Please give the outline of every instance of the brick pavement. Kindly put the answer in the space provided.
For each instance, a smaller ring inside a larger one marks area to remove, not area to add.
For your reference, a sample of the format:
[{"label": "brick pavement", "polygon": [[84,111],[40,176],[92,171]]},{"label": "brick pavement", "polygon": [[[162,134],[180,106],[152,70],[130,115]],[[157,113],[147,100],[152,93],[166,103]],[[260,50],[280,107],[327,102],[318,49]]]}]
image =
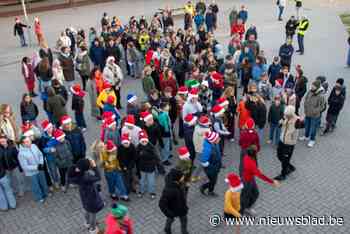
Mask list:
[{"label": "brick pavement", "polygon": [[[260,197],[255,207],[260,216],[298,216],[310,214],[315,216],[332,215],[345,218],[345,225],[341,227],[299,226],[267,226],[241,227],[241,233],[348,233],[350,213],[349,189],[347,185],[350,178],[348,157],[350,149],[347,145],[350,114],[344,110],[339,119],[339,126],[332,136],[318,138],[315,148],[310,149],[300,142],[297,146],[292,160],[297,169],[279,189],[275,189],[259,181]],[[332,86],[338,76],[348,77],[350,73],[343,65],[346,51],[345,32],[336,13],[350,8],[346,3],[330,9],[328,4],[320,6],[313,0],[307,2],[307,14],[311,20],[311,27],[306,37],[306,53],[303,57],[295,56],[294,63],[304,64],[307,78],[311,79],[319,74],[327,75]],[[87,233],[83,226],[83,217],[79,197],[76,189],[70,189],[66,195],[58,191],[43,205],[36,204],[31,199],[30,193],[18,200],[18,208],[9,212],[0,212],[0,234],[51,233]],[[41,13],[40,17],[47,22],[50,16],[51,21],[43,27],[50,44],[53,43],[63,25],[97,25],[99,17],[105,9],[116,14],[120,13],[123,19],[127,18],[126,12],[133,12],[136,16],[157,8],[159,0],[148,1],[147,7],[143,1],[137,1],[131,6],[125,1],[118,2],[119,5],[109,4],[96,5],[91,12],[92,7],[85,7],[73,10],[63,10],[54,15],[50,13]],[[250,21],[258,26],[259,40],[269,59],[278,52],[279,46],[283,40],[283,25],[275,20],[275,6],[269,1],[244,1],[248,6],[250,13]],[[223,197],[215,198],[202,197],[198,190],[199,183],[191,187],[188,198],[190,208],[189,215],[189,229],[193,234],[212,233],[233,233],[233,229],[221,226],[214,229],[207,223],[210,215],[222,212]],[[158,208],[158,199],[152,201],[148,196],[140,199],[131,194],[132,202],[128,204],[130,215],[134,218],[136,233],[161,233],[165,220]],[[18,64],[0,67],[2,84],[0,88],[1,102],[7,102],[16,106],[15,110],[18,114],[19,98],[25,89],[22,80]],[[227,143],[225,162],[227,168],[221,171],[216,193],[223,194],[227,187],[223,181],[225,173],[231,170],[238,171],[239,151],[236,143]],[[280,169],[273,147],[265,145],[259,157],[259,165],[268,176],[276,176]],[[17,49],[17,41],[11,40],[2,43],[0,62],[4,62],[19,58],[24,51]],[[227,17],[230,5],[230,1],[219,1],[221,11],[220,26],[217,35],[220,41],[227,43]],[[85,136],[90,144],[97,132],[96,122],[88,116],[89,129]],[[124,93],[131,89],[141,95],[141,89],[138,81],[127,80]],[[2,19],[0,23],[0,33],[7,33],[5,26],[13,19]],[[157,181],[158,195],[163,187],[163,177],[159,177]],[[98,216],[101,223],[108,209],[104,209]],[[173,227],[174,233],[180,233],[178,220]],[[287,15],[291,15],[293,10],[291,6],[287,10]],[[13,87],[18,87],[19,91],[13,93]],[[110,199],[104,194],[107,204]],[[79,20],[75,15],[79,11]],[[345,109],[350,107],[346,102]],[[320,59],[326,55],[328,59]]]}]

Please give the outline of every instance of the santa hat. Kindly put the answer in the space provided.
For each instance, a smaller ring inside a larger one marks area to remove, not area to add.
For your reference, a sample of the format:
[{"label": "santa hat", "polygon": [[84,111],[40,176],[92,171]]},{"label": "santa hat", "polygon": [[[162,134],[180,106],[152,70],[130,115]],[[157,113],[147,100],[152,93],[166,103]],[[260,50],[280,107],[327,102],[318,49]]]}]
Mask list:
[{"label": "santa hat", "polygon": [[209,126],[210,123],[209,119],[207,115],[202,115],[199,119],[198,123],[203,126]]},{"label": "santa hat", "polygon": [[178,92],[177,93],[181,95],[187,95],[188,94],[188,90],[186,86],[182,86],[178,88]]},{"label": "santa hat", "polygon": [[74,85],[70,87],[70,91],[74,94],[77,95],[81,92],[81,88],[80,84],[74,84]]},{"label": "santa hat", "polygon": [[140,115],[140,119],[146,122],[147,121],[153,118],[152,114],[146,111],[145,112],[141,112]]},{"label": "santa hat", "polygon": [[115,125],[116,125],[115,119],[114,118],[110,118],[105,120],[105,125],[106,127],[111,128]]},{"label": "santa hat", "polygon": [[141,130],[139,133],[139,141],[142,142],[143,141],[144,142],[148,142],[149,141],[147,133],[145,130]]},{"label": "santa hat", "polygon": [[192,88],[190,92],[189,93],[188,97],[191,98],[197,98],[198,96],[198,92],[200,91],[196,88]]},{"label": "santa hat", "polygon": [[226,98],[222,97],[218,99],[217,98],[216,103],[222,107],[229,105],[229,102]]},{"label": "santa hat", "polygon": [[245,124],[245,126],[249,129],[253,129],[255,125],[255,123],[253,119],[252,118],[248,118]]},{"label": "santa hat", "polygon": [[178,148],[177,153],[178,151],[179,159],[182,160],[186,160],[190,159],[190,154],[186,146],[185,146]]},{"label": "santa hat", "polygon": [[283,86],[283,82],[284,84],[283,79],[277,79],[275,83],[276,84],[280,85],[278,86]]},{"label": "santa hat", "polygon": [[122,133],[121,140],[121,144],[129,144],[131,139],[130,138],[128,133],[124,133],[123,135]]},{"label": "santa hat", "polygon": [[116,98],[112,95],[109,95],[107,98],[106,103],[112,105],[114,105],[115,99]]},{"label": "santa hat", "polygon": [[205,135],[206,139],[211,143],[213,143],[219,138],[219,134],[213,131],[209,131],[211,132],[207,132]]},{"label": "santa hat", "polygon": [[126,119],[125,120],[125,125],[128,126],[135,126],[135,117],[132,115],[127,115]]},{"label": "santa hat", "polygon": [[222,106],[218,105],[215,105],[212,109],[211,111],[216,117],[224,113],[225,111],[225,110]]},{"label": "santa hat", "polygon": [[225,179],[225,182],[229,184],[231,191],[236,192],[242,189],[243,187],[243,185],[239,176],[238,176],[234,173],[229,173]]},{"label": "santa hat", "polygon": [[22,125],[21,130],[22,128],[22,135],[25,137],[29,137],[34,135],[34,133],[32,129],[32,125],[33,124],[30,123]]},{"label": "santa hat", "polygon": [[46,119],[41,122],[41,126],[44,131],[48,131],[48,129],[49,129],[54,126],[49,122],[50,121]]},{"label": "santa hat", "polygon": [[209,82],[207,80],[203,80],[201,84],[203,86],[207,87],[208,89],[209,85]]},{"label": "santa hat", "polygon": [[103,112],[102,117],[103,120],[101,121],[104,123],[109,119],[113,119],[113,121],[116,117],[114,113],[110,111],[105,111],[107,112]]},{"label": "santa hat", "polygon": [[108,152],[112,152],[116,150],[117,148],[115,144],[114,144],[112,140],[108,140],[106,146],[106,151]]},{"label": "santa hat", "polygon": [[56,129],[53,133],[53,137],[58,141],[64,138],[65,136],[64,132],[61,130],[60,129]]},{"label": "santa hat", "polygon": [[104,81],[103,85],[103,89],[109,89],[113,86],[107,81]]},{"label": "santa hat", "polygon": [[63,125],[68,124],[72,122],[72,118],[70,116],[66,115],[65,115],[61,117],[60,121],[61,125]]},{"label": "santa hat", "polygon": [[213,81],[217,81],[218,82],[223,79],[222,75],[220,73],[216,72],[212,73],[211,77]]},{"label": "santa hat", "polygon": [[137,100],[137,96],[131,93],[127,95],[127,102],[130,103],[135,102]]},{"label": "santa hat", "polygon": [[184,122],[188,125],[192,126],[196,124],[197,118],[197,117],[192,114],[187,114],[184,119]]}]

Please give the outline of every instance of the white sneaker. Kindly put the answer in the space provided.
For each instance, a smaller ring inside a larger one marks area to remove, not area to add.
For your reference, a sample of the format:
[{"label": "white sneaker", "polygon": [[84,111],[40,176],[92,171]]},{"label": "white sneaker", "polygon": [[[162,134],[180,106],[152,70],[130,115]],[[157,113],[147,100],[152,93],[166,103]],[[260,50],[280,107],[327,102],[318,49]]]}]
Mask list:
[{"label": "white sneaker", "polygon": [[235,142],[235,140],[236,139],[232,138],[231,137],[230,142]]},{"label": "white sneaker", "polygon": [[92,234],[98,234],[99,232],[99,230],[96,226],[95,229],[89,229],[89,233]]},{"label": "white sneaker", "polygon": [[270,144],[273,142],[271,140],[266,140],[268,141],[265,143]]},{"label": "white sneaker", "polygon": [[315,141],[311,141],[313,140],[309,141],[308,145],[307,146],[311,148],[315,145]]},{"label": "white sneaker", "polygon": [[50,186],[49,189],[50,192],[54,192],[54,187],[52,186]]},{"label": "white sneaker", "polygon": [[39,203],[44,203],[45,201],[45,199],[41,199],[40,201],[39,199]]},{"label": "white sneaker", "polygon": [[69,188],[77,188],[77,185],[73,184],[69,184]]},{"label": "white sneaker", "polygon": [[67,191],[66,186],[61,186],[61,190],[62,192],[66,192]]},{"label": "white sneaker", "polygon": [[89,223],[85,222],[84,225],[85,228],[89,229],[90,225]]},{"label": "white sneaker", "polygon": [[60,187],[58,183],[55,183],[54,185],[55,189],[59,189]]},{"label": "white sneaker", "polygon": [[299,138],[300,141],[305,141],[306,139],[306,137],[304,136],[302,136],[300,137]]}]

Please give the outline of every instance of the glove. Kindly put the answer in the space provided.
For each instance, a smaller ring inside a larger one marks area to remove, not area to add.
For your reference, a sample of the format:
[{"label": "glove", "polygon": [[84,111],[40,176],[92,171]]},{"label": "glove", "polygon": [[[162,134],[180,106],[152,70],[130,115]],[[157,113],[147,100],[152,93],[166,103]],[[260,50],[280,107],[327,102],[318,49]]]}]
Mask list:
[{"label": "glove", "polygon": [[44,165],[43,164],[39,164],[37,168],[39,171],[43,171],[44,169]]}]

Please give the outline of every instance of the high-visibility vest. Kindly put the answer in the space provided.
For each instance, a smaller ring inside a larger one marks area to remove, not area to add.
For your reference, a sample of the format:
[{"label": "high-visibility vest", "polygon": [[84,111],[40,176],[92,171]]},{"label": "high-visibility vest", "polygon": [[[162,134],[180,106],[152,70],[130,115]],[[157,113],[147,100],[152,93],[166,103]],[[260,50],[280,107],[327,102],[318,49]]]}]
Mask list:
[{"label": "high-visibility vest", "polygon": [[298,33],[299,35],[303,35],[304,36],[309,26],[309,20],[305,19],[305,20],[300,21],[298,27]]}]

